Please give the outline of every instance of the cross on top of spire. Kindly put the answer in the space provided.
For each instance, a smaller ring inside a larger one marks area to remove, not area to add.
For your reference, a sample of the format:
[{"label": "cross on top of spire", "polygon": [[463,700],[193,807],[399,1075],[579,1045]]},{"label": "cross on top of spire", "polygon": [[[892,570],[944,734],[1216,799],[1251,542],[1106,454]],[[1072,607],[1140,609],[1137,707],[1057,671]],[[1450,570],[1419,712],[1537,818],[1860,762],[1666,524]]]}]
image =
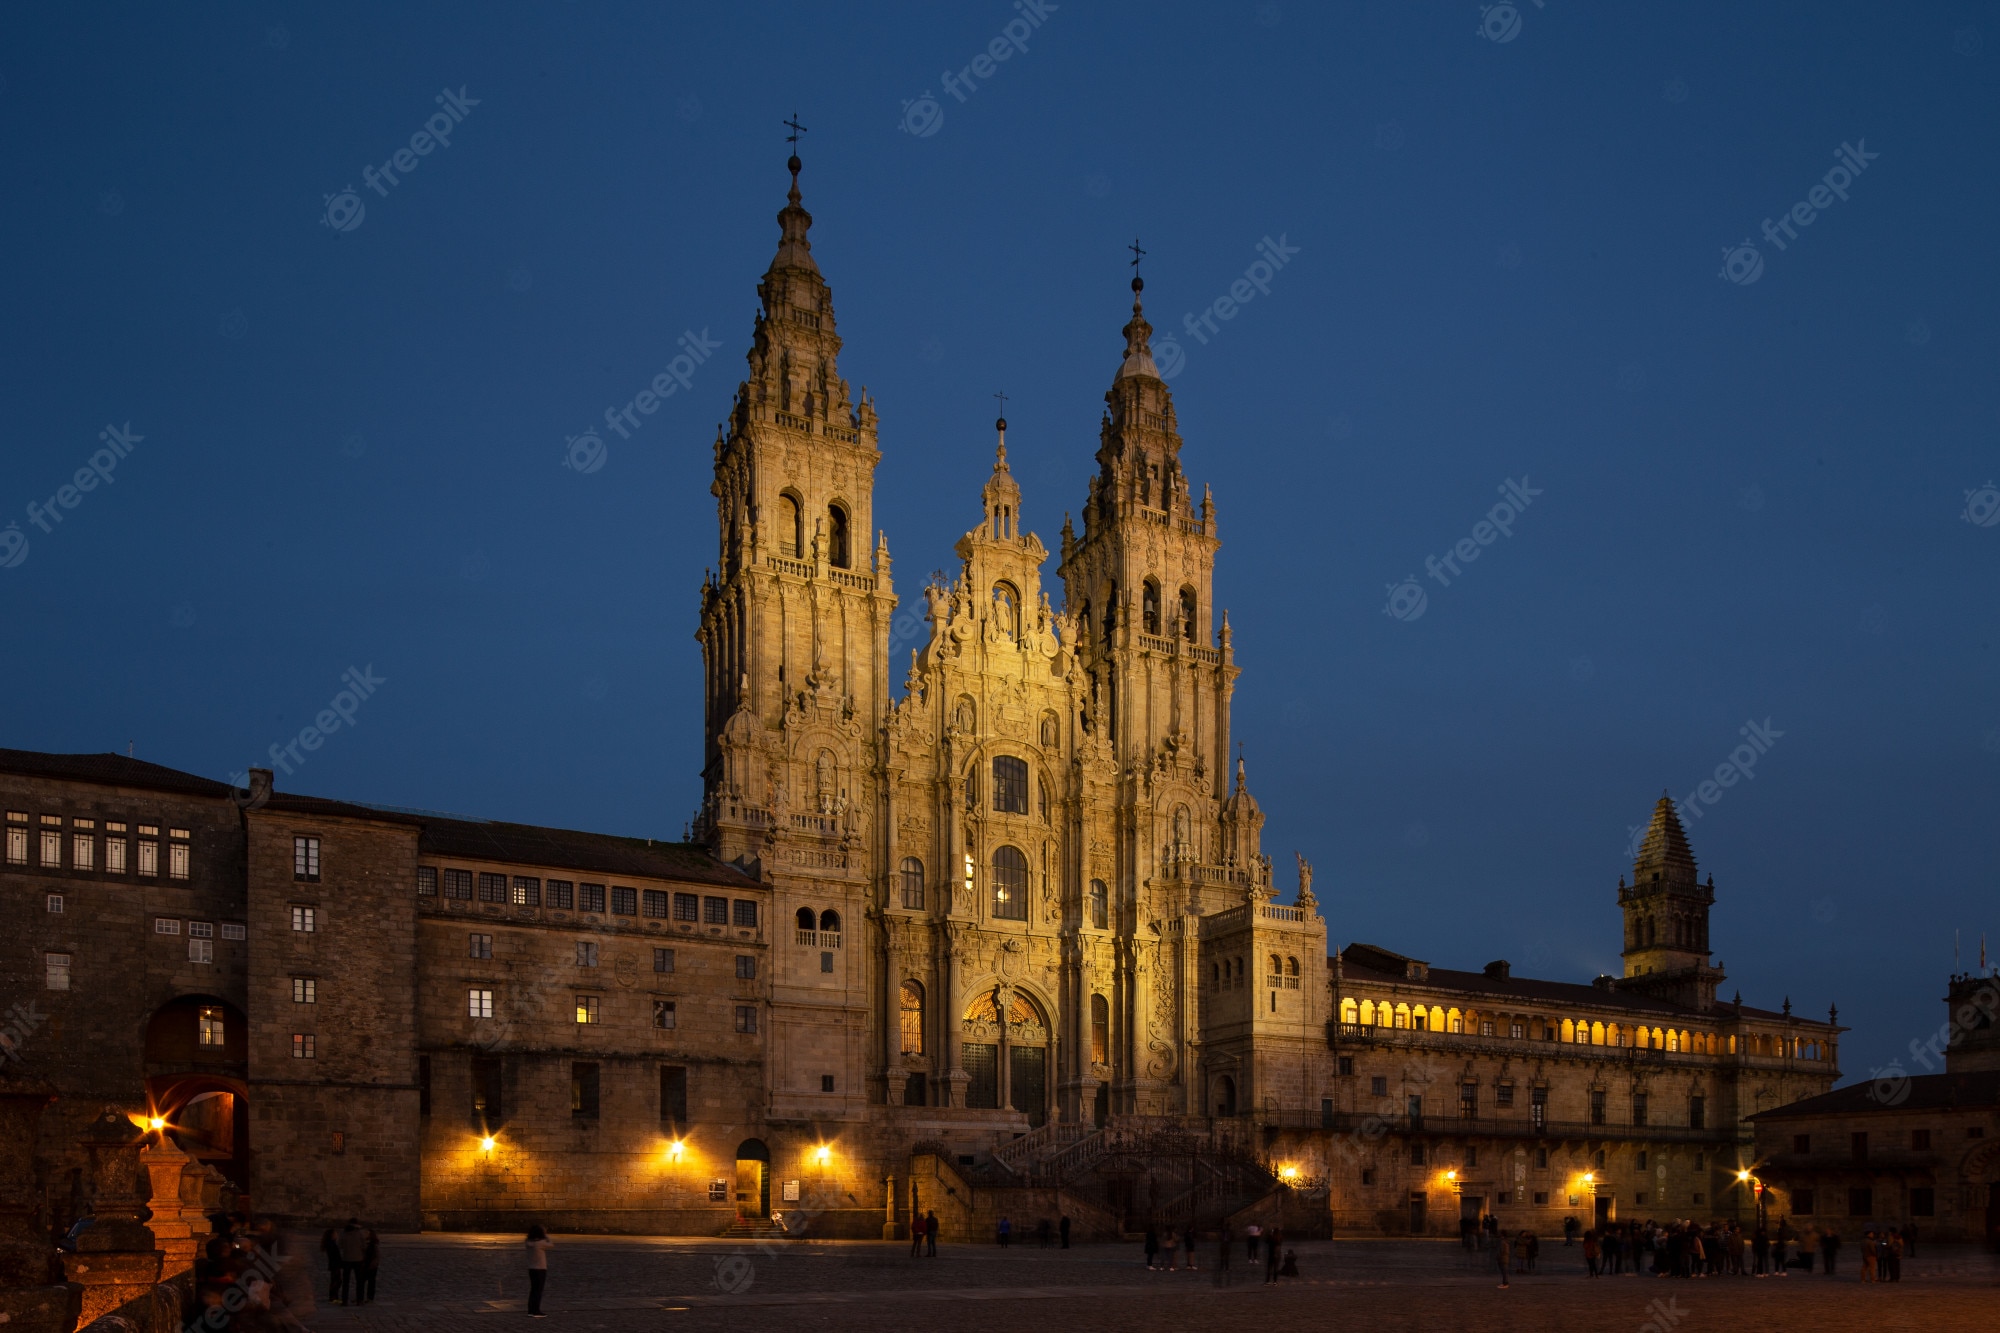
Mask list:
[{"label": "cross on top of spire", "polygon": [[792,145],[794,156],[799,137],[802,133],[808,132],[808,128],[799,123],[795,111],[791,118],[781,123],[790,128],[793,132],[787,136],[787,142]]},{"label": "cross on top of spire", "polygon": [[1134,241],[1128,248],[1134,253],[1134,258],[1131,262],[1131,266],[1134,270],[1131,286],[1135,294],[1135,309],[1137,300],[1137,295],[1143,288],[1143,280],[1138,271],[1141,261],[1147,253],[1141,248],[1137,236]]}]

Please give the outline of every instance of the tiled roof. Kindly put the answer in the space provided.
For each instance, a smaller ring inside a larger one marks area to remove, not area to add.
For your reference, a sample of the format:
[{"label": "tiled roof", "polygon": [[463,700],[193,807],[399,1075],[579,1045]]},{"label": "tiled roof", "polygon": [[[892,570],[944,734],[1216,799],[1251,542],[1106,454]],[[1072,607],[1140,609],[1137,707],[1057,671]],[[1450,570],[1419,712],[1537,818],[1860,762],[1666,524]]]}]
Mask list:
[{"label": "tiled roof", "polygon": [[1343,962],[1342,972],[1346,985],[1415,986],[1482,996],[1494,1000],[1534,1001],[1613,1008],[1636,1012],[1683,1015],[1694,1012],[1677,1005],[1628,992],[1585,984],[1550,981],[1430,967],[1424,981],[1413,981],[1402,975]]},{"label": "tiled roof", "polygon": [[40,778],[96,783],[224,799],[232,792],[228,784],[115,753],[62,754],[0,749],[0,772]]},{"label": "tiled roof", "polygon": [[1936,1111],[1956,1108],[2000,1110],[2000,1070],[1911,1076],[1905,1079],[1867,1080],[1746,1117],[1753,1121],[1763,1119],[1779,1120],[1808,1115],[1840,1115],[1867,1112]]}]

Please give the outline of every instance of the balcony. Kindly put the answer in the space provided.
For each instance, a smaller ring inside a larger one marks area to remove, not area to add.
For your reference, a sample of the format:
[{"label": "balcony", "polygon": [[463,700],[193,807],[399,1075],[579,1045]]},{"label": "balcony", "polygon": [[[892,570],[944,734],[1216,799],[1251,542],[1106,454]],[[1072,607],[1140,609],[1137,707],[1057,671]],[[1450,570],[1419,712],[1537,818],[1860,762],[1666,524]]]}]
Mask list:
[{"label": "balcony", "polygon": [[1747,1141],[1732,1130],[1659,1125],[1603,1124],[1545,1119],[1524,1113],[1513,1117],[1484,1116],[1333,1113],[1330,1124],[1322,1112],[1302,1111],[1259,1114],[1259,1122],[1274,1128],[1316,1129],[1327,1128],[1338,1134],[1350,1134],[1367,1141],[1392,1135],[1425,1137],[1429,1139],[1476,1138],[1557,1141],[1643,1141],[1724,1145]]}]

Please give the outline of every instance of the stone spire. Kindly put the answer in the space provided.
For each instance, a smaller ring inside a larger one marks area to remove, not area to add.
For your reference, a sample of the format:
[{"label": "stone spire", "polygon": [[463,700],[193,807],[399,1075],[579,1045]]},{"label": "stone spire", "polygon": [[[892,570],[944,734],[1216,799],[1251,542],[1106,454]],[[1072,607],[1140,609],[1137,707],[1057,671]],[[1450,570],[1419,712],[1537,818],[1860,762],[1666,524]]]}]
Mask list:
[{"label": "stone spire", "polygon": [[1143,279],[1136,276],[1131,281],[1134,298],[1132,319],[1121,330],[1127,343],[1124,359],[1113,382],[1137,375],[1160,379],[1160,374],[1150,351],[1150,336],[1153,328],[1144,318],[1140,294],[1143,289]]},{"label": "stone spire", "polygon": [[1672,799],[1664,793],[1657,803],[1634,865],[1634,886],[1641,886],[1657,881],[1678,885],[1690,885],[1696,883],[1696,864]]},{"label": "stone spire", "polygon": [[818,273],[807,234],[812,224],[811,214],[803,208],[798,178],[803,163],[795,154],[789,157],[787,165],[792,176],[787,205],[777,216],[781,229],[780,243],[770,269],[796,268]]}]

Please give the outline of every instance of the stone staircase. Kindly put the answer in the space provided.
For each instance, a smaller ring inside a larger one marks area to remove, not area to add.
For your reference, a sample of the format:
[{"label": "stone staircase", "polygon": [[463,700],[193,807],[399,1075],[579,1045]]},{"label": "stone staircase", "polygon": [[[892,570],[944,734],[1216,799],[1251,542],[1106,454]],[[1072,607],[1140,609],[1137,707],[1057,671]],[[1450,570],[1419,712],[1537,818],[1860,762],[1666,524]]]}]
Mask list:
[{"label": "stone staircase", "polygon": [[766,1218],[743,1217],[739,1215],[720,1235],[725,1238],[738,1239],[785,1239],[789,1234],[785,1229]]}]

